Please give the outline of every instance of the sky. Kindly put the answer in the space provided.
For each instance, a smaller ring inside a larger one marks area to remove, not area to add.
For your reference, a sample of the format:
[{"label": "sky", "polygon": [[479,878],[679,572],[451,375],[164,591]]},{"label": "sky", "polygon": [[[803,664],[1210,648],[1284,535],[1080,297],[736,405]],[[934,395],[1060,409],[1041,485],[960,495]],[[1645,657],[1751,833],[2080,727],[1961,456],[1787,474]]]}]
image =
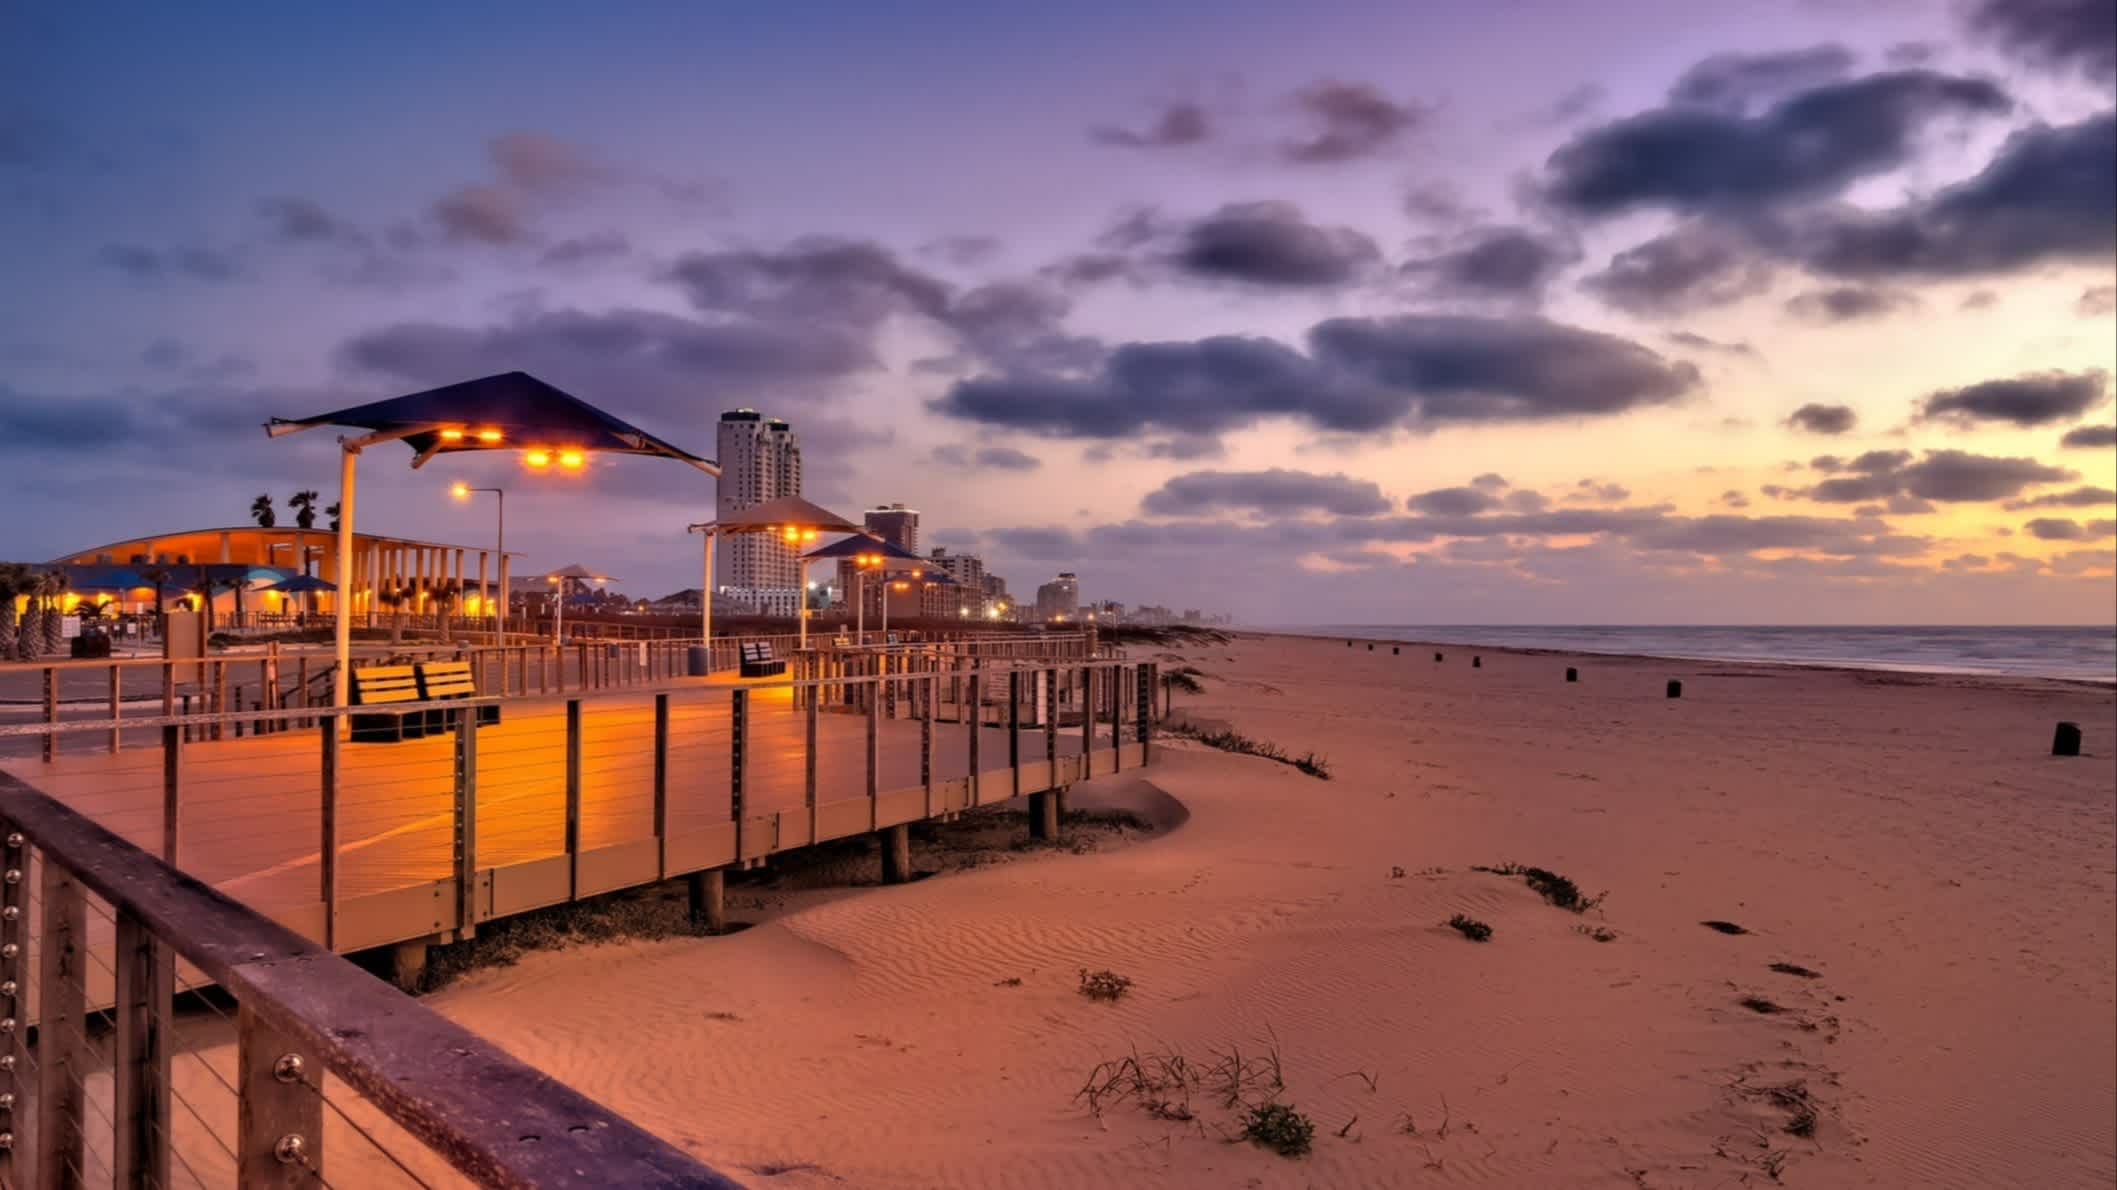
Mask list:
[{"label": "sky", "polygon": [[[1061,569],[1079,572],[1084,597],[1229,611],[1247,623],[2110,623],[2117,615],[2117,7],[2108,0],[1791,0],[1734,5],[1650,0],[1381,3],[910,3],[8,6],[0,10],[0,353],[0,556],[34,561],[148,533],[244,522],[252,497],[337,488],[328,434],[267,439],[261,423],[520,368],[705,455],[720,411],[747,406],[792,422],[803,441],[808,495],[843,512],[899,501],[922,510],[922,544],[978,553],[1023,596]],[[517,573],[582,562],[643,598],[694,585],[713,480],[665,460],[602,458],[583,475],[532,474],[512,455],[442,458],[415,472],[395,448],[364,458],[360,529],[482,545],[492,510],[449,500],[451,481],[505,486]]]}]

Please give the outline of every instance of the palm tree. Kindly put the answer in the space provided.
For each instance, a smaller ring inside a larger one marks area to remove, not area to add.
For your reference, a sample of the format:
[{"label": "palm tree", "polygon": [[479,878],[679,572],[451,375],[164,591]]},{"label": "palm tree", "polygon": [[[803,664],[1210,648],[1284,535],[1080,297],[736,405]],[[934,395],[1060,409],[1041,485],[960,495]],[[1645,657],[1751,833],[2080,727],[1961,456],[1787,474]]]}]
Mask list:
[{"label": "palm tree", "polygon": [[260,527],[273,528],[276,524],[276,514],[273,507],[272,499],[269,494],[260,494],[253,501],[250,507],[250,514]]},{"label": "palm tree", "polygon": [[409,591],[404,587],[385,584],[378,588],[375,596],[376,602],[392,612],[390,644],[393,648],[401,644],[403,632],[403,619],[402,608],[408,597]]},{"label": "palm tree", "polygon": [[340,504],[335,502],[323,510],[330,518],[329,529],[335,533],[339,528]]},{"label": "palm tree", "polygon": [[431,587],[430,594],[438,621],[441,641],[445,644],[453,642],[453,623],[452,610],[459,600],[463,590],[462,585],[453,580],[440,580]]},{"label": "palm tree", "polygon": [[5,660],[16,653],[19,617],[15,599],[29,591],[27,570],[18,564],[0,564],[0,660]]},{"label": "palm tree", "polygon": [[295,510],[295,522],[297,527],[304,530],[313,528],[316,520],[316,503],[320,497],[316,491],[304,489],[296,492],[288,501],[288,506]]},{"label": "palm tree", "polygon": [[147,567],[138,572],[153,586],[155,594],[153,613],[156,637],[166,639],[166,588],[170,575],[167,569],[160,567]]}]

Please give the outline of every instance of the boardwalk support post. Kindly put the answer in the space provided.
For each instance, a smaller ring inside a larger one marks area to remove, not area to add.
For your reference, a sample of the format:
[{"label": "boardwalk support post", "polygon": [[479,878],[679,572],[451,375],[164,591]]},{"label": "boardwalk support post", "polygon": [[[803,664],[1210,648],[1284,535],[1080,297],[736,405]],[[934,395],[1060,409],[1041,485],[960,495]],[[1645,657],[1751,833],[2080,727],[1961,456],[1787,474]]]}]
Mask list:
[{"label": "boardwalk support post", "polygon": [[911,880],[910,840],[908,824],[898,824],[877,832],[881,847],[882,877],[884,884],[900,884]]},{"label": "boardwalk support post", "polygon": [[723,934],[727,929],[725,910],[725,869],[716,868],[692,873],[687,877],[687,887],[690,926],[695,933],[711,936]]},{"label": "boardwalk support post", "polygon": [[1060,789],[1053,789],[1029,795],[1029,817],[1030,835],[1034,840],[1049,841],[1058,839],[1060,834],[1060,819],[1059,815]]}]

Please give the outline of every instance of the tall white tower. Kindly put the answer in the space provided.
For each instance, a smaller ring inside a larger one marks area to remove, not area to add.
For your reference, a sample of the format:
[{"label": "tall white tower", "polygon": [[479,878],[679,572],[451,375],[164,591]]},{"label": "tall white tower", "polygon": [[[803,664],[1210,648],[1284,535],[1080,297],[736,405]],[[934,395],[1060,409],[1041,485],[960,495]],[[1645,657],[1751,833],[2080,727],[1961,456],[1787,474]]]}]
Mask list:
[{"label": "tall white tower", "polygon": [[[722,518],[781,496],[801,494],[802,470],[798,438],[787,422],[765,417],[751,409],[723,412],[718,424],[717,453],[722,472],[718,486],[717,515]],[[759,611],[791,615],[798,606],[800,581],[797,553],[772,534],[740,534],[719,539],[715,581],[737,602],[753,605]]]}]

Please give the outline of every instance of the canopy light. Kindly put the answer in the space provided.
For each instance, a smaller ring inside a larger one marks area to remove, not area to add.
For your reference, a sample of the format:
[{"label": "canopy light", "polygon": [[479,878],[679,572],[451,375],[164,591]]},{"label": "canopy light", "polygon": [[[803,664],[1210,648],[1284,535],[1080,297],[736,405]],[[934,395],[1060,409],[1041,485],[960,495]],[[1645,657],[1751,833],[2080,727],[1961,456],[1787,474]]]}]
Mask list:
[{"label": "canopy light", "polygon": [[541,468],[549,466],[552,461],[552,456],[549,451],[540,449],[533,449],[526,452],[523,457],[526,465],[532,468]]},{"label": "canopy light", "polygon": [[575,449],[568,449],[559,453],[558,462],[562,468],[571,469],[578,469],[583,465],[585,457],[582,451]]},{"label": "canopy light", "polygon": [[440,431],[440,436],[444,442],[454,443],[462,441],[464,435],[464,430],[453,428],[445,428]]},{"label": "canopy light", "polygon": [[481,444],[490,445],[498,443],[502,440],[502,434],[500,430],[493,428],[486,428],[479,431],[477,437]]}]

